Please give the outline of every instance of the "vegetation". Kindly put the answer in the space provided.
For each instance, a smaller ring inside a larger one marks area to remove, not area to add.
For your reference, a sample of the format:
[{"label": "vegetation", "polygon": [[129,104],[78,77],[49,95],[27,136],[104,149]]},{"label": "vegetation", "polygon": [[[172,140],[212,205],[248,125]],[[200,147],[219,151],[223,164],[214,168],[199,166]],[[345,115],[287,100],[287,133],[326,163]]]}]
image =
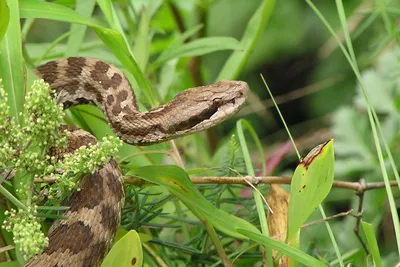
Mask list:
[{"label": "vegetation", "polygon": [[[0,172],[2,201],[0,205],[1,237],[0,266],[19,266],[48,244],[45,235],[52,220],[64,218],[59,214],[67,208],[60,204],[71,190],[77,190],[76,181],[82,174],[91,172],[112,156],[116,157],[125,179],[126,203],[115,243],[102,266],[129,266],[133,264],[151,266],[257,266],[290,265],[323,266],[327,265],[392,266],[400,261],[400,225],[398,216],[400,180],[398,173],[399,159],[400,33],[400,4],[395,1],[280,1],[268,0],[246,1],[215,0],[203,1],[158,0],[132,1],[89,0],[81,1],[0,0]],[[51,59],[78,55],[97,58],[112,63],[125,72],[135,90],[141,111],[169,101],[181,90],[225,79],[247,81],[251,90],[246,106],[235,116],[217,127],[206,132],[147,147],[136,147],[120,143],[107,124],[103,114],[95,107],[83,105],[63,111],[50,96],[50,88],[32,74],[32,69]],[[82,149],[75,155],[58,162],[45,153],[52,147],[65,145],[65,133],[57,130],[65,123],[84,129],[103,141],[97,146]]]}]

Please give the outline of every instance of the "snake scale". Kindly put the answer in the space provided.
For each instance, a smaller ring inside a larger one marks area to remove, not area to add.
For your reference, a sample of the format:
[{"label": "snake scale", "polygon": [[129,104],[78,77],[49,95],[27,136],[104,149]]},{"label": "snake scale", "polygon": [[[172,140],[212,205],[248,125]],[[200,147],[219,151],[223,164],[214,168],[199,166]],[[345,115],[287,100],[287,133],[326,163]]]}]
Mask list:
[{"label": "snake scale", "polygon": [[[103,111],[111,128],[124,142],[135,145],[150,145],[200,131],[216,125],[238,111],[245,101],[249,87],[245,82],[237,81],[222,81],[214,84],[188,89],[178,94],[172,101],[146,112],[140,112],[136,103],[136,98],[128,81],[122,72],[111,64],[96,59],[83,57],[71,57],[48,62],[38,67],[34,72],[47,83],[55,92],[56,100],[66,108],[81,104],[93,104]],[[68,220],[56,221],[51,228],[48,235],[49,245],[43,252],[27,262],[25,266],[36,267],[99,266],[110,248],[121,219],[121,210],[124,200],[124,192],[122,176],[115,159],[111,160],[93,174],[82,177],[79,183],[81,190],[73,193],[64,205],[71,207],[63,214]],[[81,146],[95,144],[97,141],[95,137],[82,130],[69,127],[71,133],[68,139],[68,148],[63,153],[71,153]]]}]

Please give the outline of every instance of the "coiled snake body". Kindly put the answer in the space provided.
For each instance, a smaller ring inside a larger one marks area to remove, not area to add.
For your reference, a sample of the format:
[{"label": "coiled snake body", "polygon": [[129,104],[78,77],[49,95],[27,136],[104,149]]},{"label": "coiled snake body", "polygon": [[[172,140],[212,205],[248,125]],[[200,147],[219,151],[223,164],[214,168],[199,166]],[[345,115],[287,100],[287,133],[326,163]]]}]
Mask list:
[{"label": "coiled snake body", "polygon": [[[63,104],[65,108],[76,105],[90,103],[95,105],[103,111],[113,131],[126,143],[138,145],[147,145],[157,143],[200,131],[215,125],[238,111],[245,101],[248,89],[247,83],[238,81],[223,81],[210,85],[188,89],[177,95],[171,102],[146,112],[140,112],[137,107],[135,96],[128,81],[122,72],[112,65],[96,59],[81,57],[73,57],[49,62],[37,68],[36,73],[56,91],[57,102]],[[124,197],[123,182],[121,174],[114,158],[92,175],[88,175],[80,179],[80,192],[74,192],[65,205],[71,207],[64,215],[69,219],[55,222],[48,235],[49,245],[43,252],[32,259],[25,266],[61,267],[74,266],[99,266],[110,248],[120,221]],[[66,153],[71,153],[80,146],[94,144],[98,141],[86,131],[69,128],[71,132]]]}]

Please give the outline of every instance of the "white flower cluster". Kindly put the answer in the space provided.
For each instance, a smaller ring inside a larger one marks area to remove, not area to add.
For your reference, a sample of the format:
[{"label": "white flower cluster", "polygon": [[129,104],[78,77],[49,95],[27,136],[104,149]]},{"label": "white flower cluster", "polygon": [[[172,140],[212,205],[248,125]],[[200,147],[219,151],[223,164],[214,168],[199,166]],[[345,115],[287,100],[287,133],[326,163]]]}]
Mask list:
[{"label": "white flower cluster", "polygon": [[26,96],[24,108],[24,112],[19,115],[24,120],[19,126],[10,116],[7,95],[0,85],[0,168],[5,169],[13,168],[23,170],[27,172],[42,172],[47,166],[45,159],[46,151],[52,146],[66,144],[66,138],[60,136],[58,130],[63,121],[64,112],[61,105],[57,105],[55,101],[51,96],[53,92],[43,80],[38,80],[33,83],[30,93]]},{"label": "white flower cluster", "polygon": [[20,132],[17,131],[17,128],[13,120],[9,117],[10,108],[8,104],[8,100],[7,95],[5,91],[1,85],[1,79],[0,81],[0,169],[6,169],[7,164],[9,164],[11,159],[12,155],[16,154],[17,150],[16,147],[19,142],[21,138]]},{"label": "white flower cluster", "polygon": [[26,97],[24,107],[24,112],[20,114],[22,124],[15,123],[10,114],[10,109],[5,91],[2,87],[0,79],[0,170],[14,169],[18,173],[24,173],[26,178],[14,184],[15,190],[21,202],[26,204],[28,208],[16,211],[6,212],[7,218],[2,227],[14,233],[14,241],[24,257],[28,258],[38,253],[47,245],[48,241],[40,230],[40,224],[36,216],[36,208],[30,208],[36,201],[40,201],[41,197],[32,196],[33,178],[40,178],[44,177],[57,179],[56,183],[49,189],[47,186],[43,189],[51,203],[59,204],[59,196],[65,195],[74,189],[79,190],[76,185],[79,177],[83,174],[92,173],[99,167],[110,159],[111,155],[115,154],[122,143],[117,137],[104,137],[101,143],[88,147],[82,147],[71,155],[67,155],[61,162],[47,154],[50,148],[66,146],[69,132],[60,133],[59,129],[63,121],[64,114],[62,106],[57,104],[52,96],[53,92],[43,80],[34,82],[30,92]]},{"label": "white flower cluster", "polygon": [[40,224],[37,219],[34,215],[36,212],[36,207],[31,208],[29,207],[27,211],[23,210],[16,211],[12,209],[10,212],[6,210],[5,215],[8,216],[2,227],[8,231],[13,232],[14,236],[13,237],[14,243],[18,246],[21,253],[24,258],[28,259],[37,254],[41,252],[48,244],[48,238],[43,235]]},{"label": "white flower cluster", "polygon": [[[26,99],[25,109],[23,116],[25,124],[25,131],[34,139],[40,140],[36,145],[45,147],[49,144],[52,144],[60,138],[56,130],[60,127],[63,121],[64,114],[62,105],[57,105],[55,100],[52,96],[55,92],[49,88],[48,84],[41,80],[35,80],[32,86],[31,93],[27,95]],[[39,136],[40,138],[34,138]],[[41,138],[42,137],[48,137],[46,138]]]}]

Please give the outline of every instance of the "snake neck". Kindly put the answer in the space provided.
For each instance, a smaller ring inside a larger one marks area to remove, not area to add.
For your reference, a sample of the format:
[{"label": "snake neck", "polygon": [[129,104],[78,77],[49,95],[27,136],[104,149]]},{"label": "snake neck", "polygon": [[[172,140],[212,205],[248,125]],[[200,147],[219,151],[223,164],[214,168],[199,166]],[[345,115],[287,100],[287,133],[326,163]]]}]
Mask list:
[{"label": "snake neck", "polygon": [[192,88],[179,93],[171,102],[146,112],[140,112],[136,103],[136,98],[128,81],[123,73],[111,64],[96,59],[80,57],[74,57],[49,62],[36,68],[36,74],[47,82],[56,93],[57,102],[63,104],[65,108],[80,104],[94,104],[104,112],[109,123],[115,133],[126,143],[137,145],[148,145],[172,139],[210,128],[238,111],[245,101],[248,88],[247,83],[236,81],[224,81],[206,86]]}]

